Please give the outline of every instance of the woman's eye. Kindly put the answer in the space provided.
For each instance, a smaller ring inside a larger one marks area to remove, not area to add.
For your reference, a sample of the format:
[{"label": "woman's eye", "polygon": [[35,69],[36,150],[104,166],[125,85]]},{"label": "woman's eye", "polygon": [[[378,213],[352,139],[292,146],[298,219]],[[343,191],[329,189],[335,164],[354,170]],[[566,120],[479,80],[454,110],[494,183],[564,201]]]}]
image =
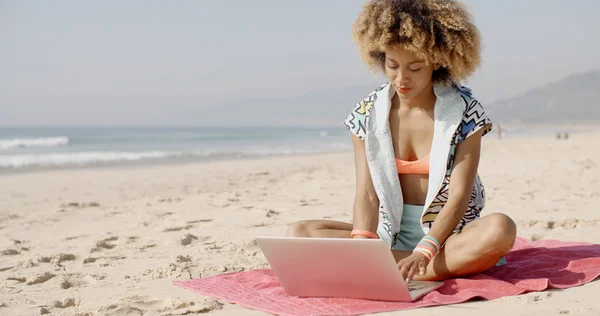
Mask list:
[{"label": "woman's eye", "polygon": [[423,68],[418,68],[416,69],[409,69],[413,72],[417,72]]},{"label": "woman's eye", "polygon": [[397,69],[398,67],[398,65],[389,65],[388,63],[388,68],[393,69]]}]

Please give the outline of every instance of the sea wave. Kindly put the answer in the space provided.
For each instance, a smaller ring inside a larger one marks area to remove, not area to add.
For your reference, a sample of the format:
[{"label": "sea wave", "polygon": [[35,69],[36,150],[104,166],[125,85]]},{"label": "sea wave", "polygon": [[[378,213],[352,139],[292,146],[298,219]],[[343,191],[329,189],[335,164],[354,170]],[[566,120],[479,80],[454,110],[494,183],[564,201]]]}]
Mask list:
[{"label": "sea wave", "polygon": [[21,155],[12,155],[0,156],[0,168],[17,168],[38,167],[61,166],[66,166],[70,165],[77,166],[81,166],[106,163],[131,162],[153,159],[162,159],[181,156],[183,153],[177,152],[151,151],[153,152],[90,152],[68,153],[33,154]]},{"label": "sea wave", "polygon": [[55,167],[79,167],[108,164],[132,163],[150,161],[180,162],[197,161],[213,161],[234,159],[257,158],[273,156],[318,153],[339,151],[351,149],[350,144],[339,142],[330,142],[332,143],[287,145],[267,144],[234,148],[205,148],[200,150],[186,149],[165,150],[161,149],[150,149],[146,151],[134,151],[102,150],[71,152],[49,152],[14,154],[0,154],[0,169],[17,169]]},{"label": "sea wave", "polygon": [[61,136],[62,137],[38,138],[22,138],[4,139],[0,139],[0,150],[6,150],[18,148],[43,147],[50,147],[67,146],[69,143],[69,138]]}]

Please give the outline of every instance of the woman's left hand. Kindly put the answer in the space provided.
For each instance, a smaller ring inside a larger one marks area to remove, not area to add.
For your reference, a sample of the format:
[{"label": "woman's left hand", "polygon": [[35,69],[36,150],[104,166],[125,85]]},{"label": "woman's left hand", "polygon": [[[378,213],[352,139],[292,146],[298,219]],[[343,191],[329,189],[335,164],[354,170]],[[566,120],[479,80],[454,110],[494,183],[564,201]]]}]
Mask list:
[{"label": "woman's left hand", "polygon": [[427,271],[427,267],[429,260],[424,254],[416,251],[409,256],[399,261],[397,265],[403,278],[409,282],[413,279],[414,275],[425,275]]}]

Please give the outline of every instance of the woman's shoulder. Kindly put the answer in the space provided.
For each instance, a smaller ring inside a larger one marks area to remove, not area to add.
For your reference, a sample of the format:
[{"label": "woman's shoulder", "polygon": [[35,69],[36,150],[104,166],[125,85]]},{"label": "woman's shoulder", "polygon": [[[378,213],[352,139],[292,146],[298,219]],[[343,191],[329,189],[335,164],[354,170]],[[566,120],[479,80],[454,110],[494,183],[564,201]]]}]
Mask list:
[{"label": "woman's shoulder", "polygon": [[372,108],[374,104],[378,97],[378,92],[382,91],[386,87],[390,84],[386,83],[379,86],[373,90],[365,97],[353,105],[351,110],[344,122],[344,125],[354,134],[359,138],[364,140],[366,133],[366,122]]},{"label": "woman's shoulder", "polygon": [[463,100],[465,104],[461,122],[458,128],[457,139],[456,143],[459,143],[466,139],[480,130],[483,129],[483,135],[485,135],[491,131],[493,125],[492,121],[485,110],[482,104],[474,95],[473,91],[468,87],[460,85],[455,85],[455,90]]}]

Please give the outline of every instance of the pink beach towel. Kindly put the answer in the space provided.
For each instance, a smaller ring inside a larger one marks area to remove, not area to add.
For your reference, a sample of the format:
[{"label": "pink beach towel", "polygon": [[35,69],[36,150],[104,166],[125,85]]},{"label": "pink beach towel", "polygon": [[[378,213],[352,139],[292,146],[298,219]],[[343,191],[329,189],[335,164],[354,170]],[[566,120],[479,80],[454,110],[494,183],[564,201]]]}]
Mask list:
[{"label": "pink beach towel", "polygon": [[355,299],[331,298],[298,298],[289,296],[285,293],[278,280],[270,269],[260,269],[244,272],[223,274],[215,276],[185,281],[174,281],[175,285],[218,299],[253,309],[279,315],[353,315],[395,311],[420,307],[454,304],[477,298],[490,300],[505,296],[511,296],[553,288],[563,289],[580,285],[595,280],[600,274],[600,244],[594,244],[548,240],[531,242],[518,237],[513,251],[506,256],[507,264],[499,267],[494,267],[484,273],[467,278],[447,280],[442,287],[414,302],[408,303],[385,302]]}]

